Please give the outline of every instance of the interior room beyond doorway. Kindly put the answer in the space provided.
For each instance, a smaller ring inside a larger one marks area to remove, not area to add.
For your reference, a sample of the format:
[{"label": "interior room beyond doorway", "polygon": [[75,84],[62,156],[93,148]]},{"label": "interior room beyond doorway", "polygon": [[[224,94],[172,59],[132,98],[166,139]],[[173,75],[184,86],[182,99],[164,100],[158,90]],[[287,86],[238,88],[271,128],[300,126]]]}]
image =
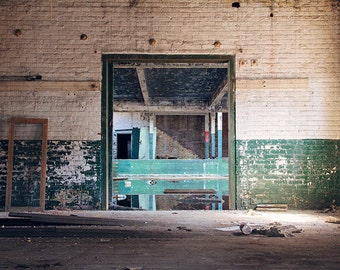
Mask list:
[{"label": "interior room beyond doorway", "polygon": [[[114,199],[138,196],[138,203],[130,206],[148,210],[169,209],[182,206],[186,209],[225,209],[228,205],[229,185],[229,114],[230,62],[228,57],[213,59],[202,57],[184,59],[180,57],[170,56],[133,56],[130,60],[128,56],[116,55],[117,59],[110,62],[107,71],[112,78],[106,86],[112,93],[112,130],[110,131],[112,140],[112,195],[110,205],[120,204]],[[167,204],[171,199],[175,204]]]}]

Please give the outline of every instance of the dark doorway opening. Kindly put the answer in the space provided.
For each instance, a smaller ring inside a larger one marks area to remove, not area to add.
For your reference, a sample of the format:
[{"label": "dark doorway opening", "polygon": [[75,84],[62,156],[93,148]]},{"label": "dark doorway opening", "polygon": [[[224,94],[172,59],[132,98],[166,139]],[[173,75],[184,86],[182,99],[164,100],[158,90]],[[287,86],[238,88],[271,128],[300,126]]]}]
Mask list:
[{"label": "dark doorway opening", "polygon": [[131,159],[131,134],[117,134],[117,158],[120,159]]}]

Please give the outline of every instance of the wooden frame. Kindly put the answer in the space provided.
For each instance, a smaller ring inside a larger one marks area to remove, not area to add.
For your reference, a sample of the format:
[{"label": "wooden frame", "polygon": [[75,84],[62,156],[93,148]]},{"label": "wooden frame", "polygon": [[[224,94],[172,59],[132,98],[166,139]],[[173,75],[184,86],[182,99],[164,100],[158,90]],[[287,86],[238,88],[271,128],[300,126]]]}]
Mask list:
[{"label": "wooden frame", "polygon": [[11,207],[12,185],[13,160],[14,156],[14,138],[15,124],[42,124],[42,143],[41,162],[41,166],[40,189],[40,209],[42,212],[45,208],[45,202],[46,180],[46,175],[47,153],[47,143],[48,123],[48,119],[24,118],[11,118],[10,121],[9,132],[8,155],[7,177],[6,188],[6,195],[5,210],[9,211]]}]

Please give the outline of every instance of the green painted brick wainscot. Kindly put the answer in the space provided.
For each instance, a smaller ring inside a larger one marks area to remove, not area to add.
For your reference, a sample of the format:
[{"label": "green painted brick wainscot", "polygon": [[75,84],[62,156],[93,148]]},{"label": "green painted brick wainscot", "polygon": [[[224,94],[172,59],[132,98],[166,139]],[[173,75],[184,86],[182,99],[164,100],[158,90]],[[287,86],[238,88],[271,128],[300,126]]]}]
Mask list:
[{"label": "green painted brick wainscot", "polygon": [[239,209],[244,208],[253,208],[258,204],[265,204],[284,203],[289,205],[289,208],[308,209],[318,209],[329,206],[334,199],[338,205],[340,201],[340,140],[304,139],[306,140],[239,140],[236,142],[237,154],[236,160],[237,196],[237,206]]},{"label": "green painted brick wainscot", "polygon": [[[287,203],[290,208],[307,209],[318,209],[329,206],[333,200],[340,201],[340,140],[311,140],[236,140],[236,172],[237,184],[236,198],[238,209],[247,208],[252,208],[261,203]],[[47,181],[46,198],[46,208],[50,209],[57,206],[73,206],[99,208],[100,192],[100,141],[48,141]],[[7,166],[7,141],[3,140],[0,144],[0,207],[4,207],[5,198]],[[20,148],[22,152],[30,150],[31,156],[38,151],[39,143],[35,141],[16,141],[15,152]],[[24,164],[17,160],[13,173],[19,174],[25,171]],[[28,162],[37,163],[36,159],[32,159]]]}]

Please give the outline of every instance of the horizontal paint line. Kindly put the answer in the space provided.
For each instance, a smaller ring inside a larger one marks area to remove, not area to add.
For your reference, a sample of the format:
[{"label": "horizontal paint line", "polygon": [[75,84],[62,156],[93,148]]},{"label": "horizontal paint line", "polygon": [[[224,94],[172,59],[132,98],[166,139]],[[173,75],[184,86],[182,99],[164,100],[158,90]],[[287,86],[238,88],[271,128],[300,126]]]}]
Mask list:
[{"label": "horizontal paint line", "polygon": [[0,81],[0,91],[19,91],[17,90],[24,91],[99,91],[101,87],[100,86],[100,82],[90,81]]}]

